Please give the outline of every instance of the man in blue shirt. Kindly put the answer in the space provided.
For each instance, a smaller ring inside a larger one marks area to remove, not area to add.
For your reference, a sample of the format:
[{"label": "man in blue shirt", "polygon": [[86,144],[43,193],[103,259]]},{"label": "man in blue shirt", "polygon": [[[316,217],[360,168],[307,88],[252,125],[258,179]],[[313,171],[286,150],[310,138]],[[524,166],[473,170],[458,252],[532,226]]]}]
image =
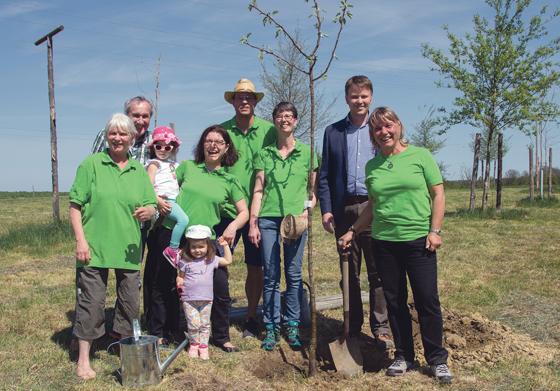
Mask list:
[{"label": "man in blue shirt", "polygon": [[[345,98],[350,111],[345,118],[328,126],[324,134],[322,160],[319,175],[318,191],[324,230],[335,234],[336,239],[346,233],[366,206],[368,199],[367,189],[365,185],[365,164],[376,155],[370,141],[368,123],[369,107],[372,102],[373,88],[369,78],[360,75],[351,77],[345,84]],[[386,304],[380,280],[376,270],[371,247],[372,243],[370,227],[357,235],[352,245],[349,259],[350,315],[350,336],[359,336],[364,321],[360,282],[361,259],[363,254],[366,265],[370,290],[370,327],[378,345],[385,348],[393,347],[388,322]]]}]

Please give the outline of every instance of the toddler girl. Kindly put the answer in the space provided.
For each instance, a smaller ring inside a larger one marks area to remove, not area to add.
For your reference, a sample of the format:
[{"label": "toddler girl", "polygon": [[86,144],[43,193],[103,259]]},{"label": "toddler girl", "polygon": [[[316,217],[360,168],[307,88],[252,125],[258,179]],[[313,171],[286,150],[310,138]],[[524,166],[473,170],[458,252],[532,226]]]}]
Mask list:
[{"label": "toddler girl", "polygon": [[163,254],[168,261],[175,267],[174,261],[179,250],[179,246],[180,240],[189,222],[189,218],[175,201],[179,192],[179,188],[176,177],[175,172],[177,165],[176,160],[176,156],[180,142],[173,129],[165,126],[159,126],[152,133],[152,140],[149,146],[151,159],[147,163],[147,172],[152,182],[159,201],[163,200],[167,202],[172,206],[168,217],[176,222],[171,235],[170,245],[164,249]]},{"label": "toddler girl", "polygon": [[188,228],[185,236],[187,240],[185,246],[176,257],[177,261],[178,273],[176,283],[187,320],[190,344],[188,352],[189,357],[195,358],[199,357],[204,360],[209,359],[208,344],[211,326],[210,318],[213,296],[213,278],[214,270],[220,266],[226,266],[232,263],[232,255],[229,247],[223,238],[218,238],[218,244],[224,248],[224,258],[216,256],[214,246],[211,239],[212,231],[204,225],[193,225]]}]

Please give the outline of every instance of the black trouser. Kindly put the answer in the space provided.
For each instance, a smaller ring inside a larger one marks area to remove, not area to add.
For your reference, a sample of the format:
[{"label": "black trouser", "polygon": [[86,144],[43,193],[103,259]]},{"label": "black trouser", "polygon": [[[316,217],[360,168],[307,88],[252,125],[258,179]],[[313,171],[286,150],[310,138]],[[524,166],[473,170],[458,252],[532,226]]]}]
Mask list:
[{"label": "black trouser", "polygon": [[[229,328],[230,324],[230,309],[232,300],[229,291],[229,275],[226,267],[219,267],[214,274],[213,286],[214,298],[211,315],[212,331],[212,342],[217,345],[222,345],[230,340]],[[219,224],[213,227],[217,237],[221,236],[223,232],[233,220],[229,218],[222,218]],[[236,242],[239,237],[239,230],[236,238]],[[217,246],[219,252],[221,252],[220,246]]]},{"label": "black trouser", "polygon": [[182,337],[180,331],[186,331],[186,321],[176,288],[176,271],[164,257],[162,253],[164,249],[168,246],[171,236],[171,230],[159,225],[150,232],[147,243],[148,251],[144,273],[144,311],[147,329],[149,334],[160,337],[167,337],[174,336],[180,338]]},{"label": "black trouser", "polygon": [[386,299],[390,324],[396,349],[395,357],[403,358],[408,361],[413,361],[415,357],[412,330],[412,323],[407,301],[407,275],[411,285],[415,306],[417,311],[425,357],[428,364],[433,365],[447,362],[448,352],[442,345],[443,329],[443,324],[437,286],[437,260],[436,253],[428,251],[425,247],[426,236],[416,240],[405,242],[392,242],[373,239],[373,250],[378,270],[382,280]]},{"label": "black trouser", "polygon": [[[371,230],[369,226],[361,232],[355,240],[353,240],[349,257],[349,275],[350,333],[356,334],[360,332],[364,321],[360,282],[361,262],[363,256],[366,266],[369,285],[369,297],[370,317],[369,321],[372,334],[375,336],[382,334],[389,334],[389,328],[387,314],[387,309],[382,286],[377,270],[372,250],[372,245]],[[349,200],[344,208],[344,215],[342,221],[336,221],[335,236],[337,240],[342,236],[357,219],[367,204],[367,195],[362,199],[358,198],[353,201]],[[340,265],[342,268],[342,258],[340,250],[337,245],[340,258]]]}]

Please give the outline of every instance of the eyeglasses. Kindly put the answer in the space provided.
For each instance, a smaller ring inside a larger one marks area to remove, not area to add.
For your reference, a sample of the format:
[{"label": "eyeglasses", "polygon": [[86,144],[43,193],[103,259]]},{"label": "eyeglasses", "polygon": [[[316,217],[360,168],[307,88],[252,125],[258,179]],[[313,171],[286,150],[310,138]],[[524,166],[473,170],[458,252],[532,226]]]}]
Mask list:
[{"label": "eyeglasses", "polygon": [[174,148],[174,146],[172,145],[163,145],[157,144],[153,147],[157,150],[160,151],[160,150],[164,150],[168,152],[173,150]]},{"label": "eyeglasses", "polygon": [[275,116],[275,119],[278,120],[292,120],[294,118],[293,114],[286,114],[282,115],[279,115]]},{"label": "eyeglasses", "polygon": [[255,95],[251,94],[240,95],[236,94],[234,95],[234,99],[235,99],[241,102],[245,101],[249,101],[256,100],[256,99]]},{"label": "eyeglasses", "polygon": [[225,141],[221,140],[205,140],[204,143],[205,146],[215,145],[219,146],[223,146],[227,143]]}]

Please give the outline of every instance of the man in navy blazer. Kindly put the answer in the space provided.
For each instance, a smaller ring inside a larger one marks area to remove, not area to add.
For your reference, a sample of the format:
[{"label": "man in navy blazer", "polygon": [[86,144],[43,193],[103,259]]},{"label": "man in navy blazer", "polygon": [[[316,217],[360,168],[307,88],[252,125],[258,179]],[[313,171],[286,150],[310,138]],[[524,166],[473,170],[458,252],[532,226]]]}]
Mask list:
[{"label": "man in navy blazer", "polygon": [[[328,126],[324,134],[322,159],[319,175],[318,191],[324,230],[335,234],[336,240],[349,230],[368,202],[368,195],[365,183],[365,164],[376,155],[369,138],[368,118],[369,114],[369,107],[372,102],[373,89],[371,81],[365,76],[352,76],[345,84],[345,98],[350,110],[349,114],[341,120]],[[393,346],[388,323],[386,304],[380,280],[376,270],[371,247],[372,243],[370,228],[356,235],[351,247],[349,262],[350,310],[350,336],[359,336],[364,322],[360,283],[360,274],[362,253],[365,260],[369,282],[370,312],[370,328],[378,344],[386,349]]]}]

